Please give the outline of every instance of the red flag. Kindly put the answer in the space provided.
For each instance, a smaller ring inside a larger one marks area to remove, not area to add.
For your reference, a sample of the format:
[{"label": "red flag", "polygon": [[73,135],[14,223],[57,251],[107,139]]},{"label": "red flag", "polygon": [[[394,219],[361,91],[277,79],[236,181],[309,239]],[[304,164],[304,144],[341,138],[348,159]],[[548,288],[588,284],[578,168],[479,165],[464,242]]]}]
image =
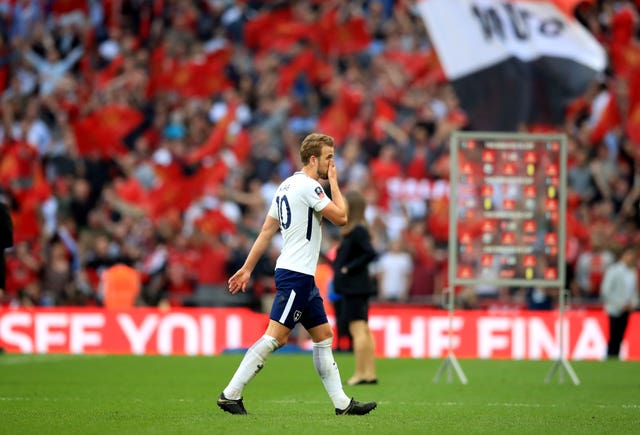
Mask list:
[{"label": "red flag", "polygon": [[607,132],[620,124],[622,120],[621,114],[617,102],[616,96],[612,93],[610,93],[610,99],[590,131],[589,138],[591,144],[596,144],[602,141]]},{"label": "red flag", "polygon": [[637,72],[640,67],[640,46],[632,43],[626,43],[622,44],[616,43],[611,43],[610,50],[611,60],[616,76],[620,77],[631,78],[634,72]]},{"label": "red flag", "polygon": [[19,141],[10,142],[5,144],[0,155],[0,184],[7,185],[20,181],[31,181],[30,188],[19,186],[15,189],[20,190],[32,189],[36,174],[42,170],[36,148],[27,142]]},{"label": "red flag", "polygon": [[156,174],[159,181],[155,187],[149,190],[145,189],[134,177],[124,180],[118,180],[115,184],[115,191],[121,199],[142,209],[153,219],[157,219],[172,211],[184,212],[193,202],[205,194],[216,196],[221,183],[227,178],[228,168],[222,160],[218,160],[210,165],[200,167],[195,174],[188,176],[184,175],[179,165],[173,164],[167,167],[156,167]]},{"label": "red flag", "polygon": [[316,24],[298,19],[290,7],[285,7],[259,14],[245,24],[244,33],[244,40],[247,46],[252,49],[258,51],[270,50],[281,51],[286,51],[302,40],[307,40],[314,41],[318,39],[317,35],[319,34]]},{"label": "red flag", "polygon": [[626,130],[627,134],[635,146],[640,146],[640,104],[636,104],[635,108],[632,111],[627,121]]},{"label": "red flag", "polygon": [[87,0],[56,0],[51,3],[51,11],[56,15],[63,15],[69,13],[78,11],[81,12],[88,12],[88,4]]},{"label": "red flag", "polygon": [[44,170],[41,164],[38,162],[35,168],[32,179],[33,183],[32,187],[30,190],[30,194],[35,202],[39,205],[46,200],[51,196],[51,187],[46,178],[45,177]]},{"label": "red flag", "polygon": [[212,234],[210,235],[225,233],[231,233],[235,232],[235,224],[230,220],[218,209],[214,209],[208,211],[194,222],[196,228],[197,228],[202,232],[206,234]]},{"label": "red flag", "polygon": [[176,91],[180,94],[186,97],[208,97],[230,87],[232,82],[225,76],[224,70],[231,57],[231,51],[228,47],[209,54],[203,58],[195,59],[180,67],[175,71],[173,83]]},{"label": "red flag", "polygon": [[278,94],[283,95],[289,93],[294,83],[300,74],[305,74],[311,84],[321,84],[329,80],[332,75],[332,70],[330,65],[317,57],[312,50],[308,49],[301,53],[288,64],[282,67],[280,71],[280,79],[278,83]]},{"label": "red flag", "polygon": [[193,181],[196,177],[186,177],[178,166],[172,171],[173,175],[148,193],[149,202],[149,214],[153,219],[157,219],[170,212],[176,210],[181,212],[186,210],[196,196],[199,186],[194,186]]},{"label": "red flag", "polygon": [[640,64],[634,68],[629,76],[627,85],[628,93],[629,106],[631,111],[640,104]]},{"label": "red flag", "polygon": [[258,49],[263,48],[264,44],[263,40],[279,23],[291,21],[293,16],[291,9],[289,7],[263,13],[259,14],[254,18],[248,21],[244,27],[244,40],[247,46],[252,49]]},{"label": "red flag", "polygon": [[19,211],[11,213],[11,217],[13,225],[13,231],[14,243],[18,243],[22,241],[34,239],[38,237],[40,232],[39,228],[39,224],[35,207],[26,209],[22,208]]},{"label": "red flag", "polygon": [[404,73],[408,75],[410,84],[419,85],[434,83],[438,83],[446,81],[445,75],[435,50],[431,49],[427,51],[421,52],[391,51],[385,52],[384,56],[386,60],[393,62],[401,66]]},{"label": "red flag", "polygon": [[111,61],[107,66],[96,74],[95,78],[98,88],[103,89],[117,76],[120,69],[124,63],[124,57],[121,55],[119,55]]},{"label": "red flag", "polygon": [[227,47],[220,49],[206,55],[182,61],[166,57],[165,48],[161,46],[152,53],[151,67],[152,73],[151,93],[164,92],[173,92],[185,97],[208,97],[230,87],[231,83],[225,74],[225,68],[231,57],[231,49]]},{"label": "red flag", "polygon": [[611,17],[610,28],[611,26],[611,45],[629,45],[633,40],[638,20],[637,11],[635,11],[631,5],[622,5],[618,9],[614,11]]},{"label": "red flag", "polygon": [[8,67],[6,64],[2,66],[0,66],[0,90],[4,91],[8,83],[9,71]]},{"label": "red flag", "polygon": [[155,49],[151,55],[150,68],[151,74],[149,88],[150,95],[154,95],[159,92],[164,91],[174,91],[174,73],[179,67],[178,62],[176,59],[168,57],[165,47],[162,46]]},{"label": "red flag", "polygon": [[191,163],[198,162],[208,156],[213,156],[224,144],[229,125],[235,120],[236,110],[237,106],[235,104],[227,105],[227,114],[215,125],[206,141],[201,146],[190,153],[187,157],[187,161]]},{"label": "red flag", "polygon": [[3,154],[0,158],[0,185],[6,186],[19,177],[18,173],[19,163],[18,158],[11,148],[4,146],[10,149],[3,149]]},{"label": "red flag", "polygon": [[317,32],[317,24],[305,23],[293,21],[280,21],[271,29],[264,33],[261,39],[261,49],[273,50],[283,52],[288,50],[303,39],[314,39]]},{"label": "red flag", "polygon": [[222,159],[219,159],[210,165],[202,166],[199,170],[199,176],[201,177],[202,193],[204,195],[218,196],[219,187],[228,175],[229,169]]},{"label": "red flag", "polygon": [[[19,176],[22,178],[28,178],[31,182],[29,187],[13,190],[16,200],[19,205],[18,211],[12,213],[12,218],[14,230],[14,240],[17,242],[32,239],[38,237],[40,230],[40,226],[38,218],[40,205],[51,195],[51,188],[46,180],[42,166],[37,158],[30,162],[30,173]],[[13,160],[14,163],[19,160]]]},{"label": "red flag", "polygon": [[340,90],[334,102],[323,111],[318,120],[318,130],[333,137],[337,144],[342,143],[346,138],[350,131],[351,122],[356,116],[359,110],[363,96],[358,92],[343,86]]},{"label": "red flag", "polygon": [[336,144],[343,143],[349,132],[349,128],[351,119],[354,114],[349,110],[349,106],[344,99],[338,99],[338,100],[325,109],[325,110],[320,116],[317,123],[318,129],[328,135],[333,137]]},{"label": "red flag", "polygon": [[365,21],[363,17],[351,17],[343,21],[339,15],[339,11],[335,9],[329,11],[320,19],[318,32],[324,36],[320,41],[320,47],[325,54],[342,56],[356,54],[366,49],[372,41]]},{"label": "red flag", "polygon": [[120,179],[115,182],[115,191],[119,198],[128,203],[136,205],[145,209],[148,209],[147,198],[148,194],[136,177],[131,177],[127,179]]},{"label": "red flag", "polygon": [[72,124],[76,138],[78,151],[82,156],[91,153],[96,153],[106,156],[124,153],[126,149],[122,141],[127,134],[143,120],[143,115],[137,110],[127,106],[110,104],[94,112],[90,115]]},{"label": "red flag", "polygon": [[227,143],[233,152],[239,162],[245,161],[249,156],[251,152],[251,143],[249,133],[247,129],[243,129],[239,132],[235,136],[227,135]]},{"label": "red flag", "polygon": [[206,167],[200,168],[195,174],[187,176],[184,173],[181,166],[177,164],[173,164],[158,171],[159,177],[161,181],[157,187],[148,192],[148,208],[150,216],[155,220],[171,212],[184,212],[191,204],[194,201],[201,197],[206,190],[211,190],[212,186],[216,186],[226,177],[227,169],[222,163]]},{"label": "red flag", "polygon": [[150,62],[149,67],[151,72],[151,76],[154,77],[158,75],[163,69],[165,65],[169,62],[170,58],[168,57],[167,50],[165,45],[160,45],[152,50],[150,57]]}]

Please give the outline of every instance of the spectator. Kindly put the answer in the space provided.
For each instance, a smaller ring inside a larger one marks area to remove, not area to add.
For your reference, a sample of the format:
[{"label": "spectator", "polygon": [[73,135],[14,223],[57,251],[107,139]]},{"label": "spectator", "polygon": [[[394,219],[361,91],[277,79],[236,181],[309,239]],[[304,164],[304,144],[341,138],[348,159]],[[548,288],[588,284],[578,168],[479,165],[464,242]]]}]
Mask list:
[{"label": "spectator", "polygon": [[9,207],[3,195],[0,192],[0,303],[3,301],[6,284],[6,273],[7,269],[5,255],[5,250],[13,245],[13,227],[10,214]]},{"label": "spectator", "polygon": [[378,298],[381,301],[394,302],[403,302],[408,301],[409,291],[412,281],[413,262],[409,253],[405,249],[402,239],[391,240],[388,251],[382,254],[376,262],[375,268],[378,286]]},{"label": "spectator", "polygon": [[345,196],[347,207],[348,222],[342,230],[342,240],[338,248],[333,265],[334,271],[334,288],[337,293],[342,296],[342,314],[344,318],[343,323],[347,323],[352,340],[355,363],[355,369],[354,373],[347,382],[348,385],[373,384],[377,383],[374,354],[374,340],[368,324],[369,299],[377,293],[370,274],[370,265],[377,255],[371,243],[371,237],[368,230],[365,218],[366,201],[363,195],[356,191],[349,191]]},{"label": "spectator", "polygon": [[42,275],[42,284],[44,291],[42,295],[45,300],[44,304],[52,306],[57,305],[79,305],[82,301],[78,299],[74,283],[74,276],[69,256],[62,241],[54,239],[49,243],[45,257],[47,260],[43,266]]},{"label": "spectator", "polygon": [[604,308],[609,317],[609,338],[607,348],[607,357],[612,358],[619,357],[621,343],[624,337],[630,314],[639,304],[637,258],[637,249],[633,247],[626,247],[622,252],[618,261],[607,269],[601,287],[601,292]]},{"label": "spectator", "polygon": [[593,169],[589,163],[589,150],[585,147],[579,147],[576,151],[574,165],[568,170],[568,184],[580,197],[582,201],[588,202],[595,198],[596,192],[595,183],[593,175]]},{"label": "spectator", "polygon": [[550,289],[542,287],[531,287],[526,290],[526,305],[528,310],[551,310],[553,307],[553,298],[551,293],[554,291]]},{"label": "spectator", "polygon": [[45,57],[42,57],[32,50],[25,52],[25,60],[34,67],[39,76],[39,86],[41,95],[48,95],[52,93],[59,82],[63,77],[81,57],[83,53],[83,47],[75,47],[64,59],[56,47],[50,43],[45,45]]},{"label": "spectator", "polygon": [[411,283],[409,294],[410,299],[414,301],[431,302],[437,302],[430,299],[436,294],[436,286],[441,283],[437,281],[439,265],[442,261],[443,255],[435,249],[435,244],[433,238],[426,233],[426,225],[424,220],[414,220],[410,224],[408,229],[404,236],[413,260],[413,265]]},{"label": "spectator", "polygon": [[599,292],[603,277],[606,270],[615,260],[613,253],[605,247],[603,238],[597,232],[591,236],[591,245],[590,249],[583,251],[578,257],[576,267],[575,276],[578,286],[579,293],[578,296],[592,300],[599,300]]},{"label": "spectator", "polygon": [[42,260],[39,245],[35,242],[31,243],[27,241],[16,241],[14,250],[8,253],[7,258],[7,280],[6,295],[11,305],[21,305],[26,302],[30,305],[39,305],[40,295],[39,277],[42,264]]},{"label": "spectator", "polygon": [[345,298],[335,291],[334,280],[333,265],[340,242],[340,235],[335,231],[328,231],[323,234],[323,240],[328,239],[326,243],[328,247],[323,254],[322,251],[319,260],[319,268],[324,262],[331,272],[331,279],[328,285],[326,301],[331,303],[333,308],[335,319],[335,333],[336,351],[353,351],[352,342],[347,319],[344,313]]}]

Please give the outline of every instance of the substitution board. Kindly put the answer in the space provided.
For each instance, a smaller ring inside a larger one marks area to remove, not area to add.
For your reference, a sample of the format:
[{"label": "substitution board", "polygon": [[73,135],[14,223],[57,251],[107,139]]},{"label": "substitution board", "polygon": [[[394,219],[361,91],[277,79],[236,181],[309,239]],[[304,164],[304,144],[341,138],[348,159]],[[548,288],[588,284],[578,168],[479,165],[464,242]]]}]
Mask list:
[{"label": "substitution board", "polygon": [[565,279],[566,169],[566,137],[562,135],[480,132],[456,132],[451,137],[449,280],[451,286],[488,284],[498,286],[554,287],[563,288]]}]

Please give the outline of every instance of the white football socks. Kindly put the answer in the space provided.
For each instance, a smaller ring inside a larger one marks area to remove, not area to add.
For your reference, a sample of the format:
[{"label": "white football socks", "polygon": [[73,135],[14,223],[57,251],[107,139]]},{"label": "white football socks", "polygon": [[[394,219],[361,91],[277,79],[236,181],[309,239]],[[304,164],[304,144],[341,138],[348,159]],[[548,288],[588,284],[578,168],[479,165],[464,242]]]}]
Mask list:
[{"label": "white football socks", "polygon": [[313,359],[315,367],[322,381],[325,388],[335,407],[339,409],[344,409],[348,407],[351,400],[344,392],[342,386],[338,366],[334,359],[332,352],[332,343],[333,339],[330,338],[313,344]]},{"label": "white football socks", "polygon": [[228,385],[223,391],[225,398],[233,400],[239,400],[242,396],[242,392],[247,383],[262,369],[264,362],[270,354],[280,347],[279,343],[275,338],[265,334],[259,339],[249,348],[235,373]]}]

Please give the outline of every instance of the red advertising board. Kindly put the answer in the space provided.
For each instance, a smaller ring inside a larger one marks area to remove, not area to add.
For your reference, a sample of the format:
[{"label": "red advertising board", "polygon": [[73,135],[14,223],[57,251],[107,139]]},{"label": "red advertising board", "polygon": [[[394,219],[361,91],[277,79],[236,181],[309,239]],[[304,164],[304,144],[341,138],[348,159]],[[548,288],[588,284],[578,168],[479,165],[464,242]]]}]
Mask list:
[{"label": "red advertising board", "polygon": [[[30,353],[217,355],[228,349],[247,348],[263,333],[268,320],[267,316],[244,309],[174,309],[167,311],[145,308],[122,310],[58,308],[54,309],[0,309],[0,344],[7,352]],[[557,312],[529,311],[500,312],[484,311],[458,311],[453,314],[453,350],[458,358],[513,359],[556,359],[559,352],[559,326]],[[405,306],[373,306],[370,313],[370,326],[375,338],[377,357],[441,358],[447,355],[449,319],[447,311]],[[564,324],[565,356],[571,360],[596,360],[604,357],[608,333],[608,320],[605,313],[600,311],[566,311]],[[623,359],[640,361],[640,313],[634,313],[630,319],[628,330],[623,346]],[[309,342],[302,347],[311,348]]]}]

